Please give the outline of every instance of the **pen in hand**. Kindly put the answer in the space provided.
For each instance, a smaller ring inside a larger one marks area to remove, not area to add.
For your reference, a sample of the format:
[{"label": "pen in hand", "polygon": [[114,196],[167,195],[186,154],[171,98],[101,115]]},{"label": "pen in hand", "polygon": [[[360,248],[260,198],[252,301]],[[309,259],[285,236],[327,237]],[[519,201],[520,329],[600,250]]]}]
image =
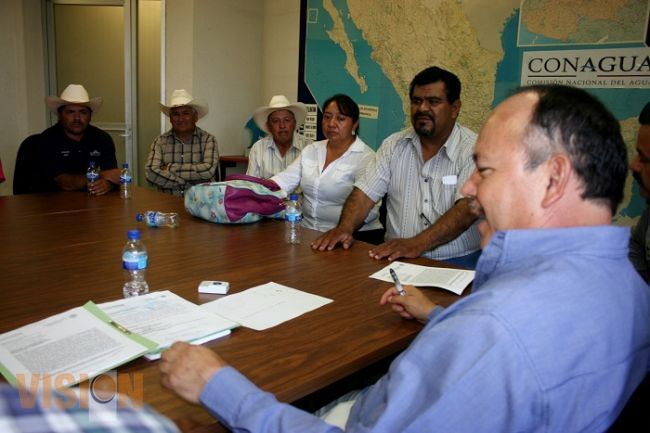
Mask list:
[{"label": "pen in hand", "polygon": [[398,291],[400,296],[404,296],[407,294],[406,293],[394,270],[390,267],[389,271],[392,278]]}]

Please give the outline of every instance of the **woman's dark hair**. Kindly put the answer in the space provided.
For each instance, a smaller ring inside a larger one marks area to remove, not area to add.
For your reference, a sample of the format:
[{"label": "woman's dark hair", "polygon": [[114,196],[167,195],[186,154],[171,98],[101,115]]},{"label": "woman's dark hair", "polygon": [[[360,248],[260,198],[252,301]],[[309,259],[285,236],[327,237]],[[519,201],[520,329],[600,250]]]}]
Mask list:
[{"label": "woman's dark hair", "polygon": [[[340,113],[351,118],[353,123],[359,121],[359,108],[356,102],[351,98],[347,95],[343,94],[335,94],[326,100],[323,105],[323,112],[330,103],[335,102],[338,109]],[[357,123],[356,133],[359,134],[359,126]]]}]

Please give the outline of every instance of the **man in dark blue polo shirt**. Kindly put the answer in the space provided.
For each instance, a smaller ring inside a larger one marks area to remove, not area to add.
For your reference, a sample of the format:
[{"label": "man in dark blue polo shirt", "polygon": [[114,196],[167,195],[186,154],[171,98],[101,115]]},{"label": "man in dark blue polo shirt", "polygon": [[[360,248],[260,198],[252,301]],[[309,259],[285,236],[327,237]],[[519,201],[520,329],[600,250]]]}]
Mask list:
[{"label": "man in dark blue polo shirt", "polygon": [[[92,115],[101,106],[102,98],[98,97],[90,99],[85,88],[81,85],[71,84],[62,93],[60,97],[48,96],[45,100],[48,108],[58,116],[58,123],[40,133],[29,137],[21,145],[17,160],[14,181],[14,194],[20,193],[86,190],[95,195],[102,195],[112,190],[120,182],[113,140],[107,133],[90,124]],[[91,161],[101,168],[100,178],[90,185],[86,179],[86,171]]]}]

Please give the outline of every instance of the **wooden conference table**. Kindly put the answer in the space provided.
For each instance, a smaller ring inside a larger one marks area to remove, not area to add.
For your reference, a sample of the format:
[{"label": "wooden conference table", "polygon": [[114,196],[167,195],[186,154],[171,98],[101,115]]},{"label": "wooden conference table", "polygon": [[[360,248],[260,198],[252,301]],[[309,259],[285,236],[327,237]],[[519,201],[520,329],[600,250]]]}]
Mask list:
[{"label": "wooden conference table", "polygon": [[[282,221],[265,221],[248,225],[218,225],[194,218],[185,211],[181,199],[142,188],[135,188],[133,200],[122,200],[116,192],[100,197],[90,197],[84,193],[61,193],[6,197],[0,197],[0,273],[1,277],[0,332],[5,332],[80,305],[89,300],[99,303],[121,298],[124,278],[121,268],[121,253],[128,229],[141,227],[142,239],[149,251],[147,278],[151,291],[168,289],[190,301],[200,304],[216,299],[217,295],[198,294],[197,287],[201,280],[222,280],[230,282],[232,293],[271,281],[330,298],[334,302],[276,327],[260,332],[240,327],[226,337],[206,344],[263,389],[275,393],[281,401],[294,402],[379,361],[393,356],[405,348],[421,328],[418,323],[401,319],[388,308],[378,305],[379,297],[391,284],[367,277],[388,263],[372,260],[367,257],[368,244],[357,243],[349,250],[336,249],[330,252],[313,252],[308,244],[319,235],[316,231],[304,230],[301,245],[286,245],[283,240],[284,228]],[[158,364],[141,358],[118,368],[118,374],[141,374],[144,380],[144,401],[181,425],[210,425],[216,422],[202,407],[189,404],[160,385]],[[147,210],[174,211],[180,214],[180,227],[151,229],[135,221],[135,214]],[[434,289],[426,292],[438,303],[447,305],[459,298],[449,292]],[[201,431],[222,431],[220,425],[201,429]],[[422,258],[411,262],[431,264]]]}]

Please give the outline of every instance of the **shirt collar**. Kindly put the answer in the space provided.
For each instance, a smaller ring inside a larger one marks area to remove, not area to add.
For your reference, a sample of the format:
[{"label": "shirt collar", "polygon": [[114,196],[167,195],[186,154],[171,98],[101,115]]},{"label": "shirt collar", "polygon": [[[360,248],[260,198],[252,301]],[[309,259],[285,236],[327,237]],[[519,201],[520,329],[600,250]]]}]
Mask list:
[{"label": "shirt collar", "polygon": [[[353,152],[355,153],[364,152],[366,144],[356,135],[355,139],[348,149],[342,155],[346,155]],[[326,139],[321,141],[315,142],[312,144],[317,148],[322,149],[322,151],[326,151],[326,148],[328,140]]]},{"label": "shirt collar", "polygon": [[630,232],[628,227],[608,226],[589,226],[564,228],[526,229],[502,231],[497,231],[483,251],[477,264],[474,288],[477,289],[500,269],[514,263],[519,263],[531,257],[554,256],[569,256],[579,253],[610,257],[627,257]]},{"label": "shirt collar", "polygon": [[[200,128],[196,125],[192,134],[192,139],[187,142],[191,143],[195,141],[200,141]],[[176,141],[182,142],[175,134],[173,130],[171,128],[170,132]]]},{"label": "shirt collar", "polygon": [[[266,138],[265,143],[266,147],[270,149],[276,149],[277,147],[271,134],[270,134],[265,137]],[[298,142],[298,136],[297,132],[294,131],[293,136],[292,143],[288,150],[286,151],[291,151],[295,149],[297,150],[297,148],[294,144]]]},{"label": "shirt collar", "polygon": [[459,158],[460,152],[460,145],[461,132],[459,124],[454,122],[454,126],[446,142],[443,146],[443,149],[445,149],[446,154],[450,160],[455,161]]},{"label": "shirt collar", "polygon": [[348,150],[348,152],[363,152],[365,149],[365,144],[357,135],[355,139],[355,140],[351,145]]},{"label": "shirt collar", "polygon": [[[444,155],[453,162],[459,157],[460,126],[456,123],[455,123],[449,136],[446,141],[440,149],[438,154]],[[419,154],[422,154],[420,138],[412,126],[407,132],[406,136]]]}]

